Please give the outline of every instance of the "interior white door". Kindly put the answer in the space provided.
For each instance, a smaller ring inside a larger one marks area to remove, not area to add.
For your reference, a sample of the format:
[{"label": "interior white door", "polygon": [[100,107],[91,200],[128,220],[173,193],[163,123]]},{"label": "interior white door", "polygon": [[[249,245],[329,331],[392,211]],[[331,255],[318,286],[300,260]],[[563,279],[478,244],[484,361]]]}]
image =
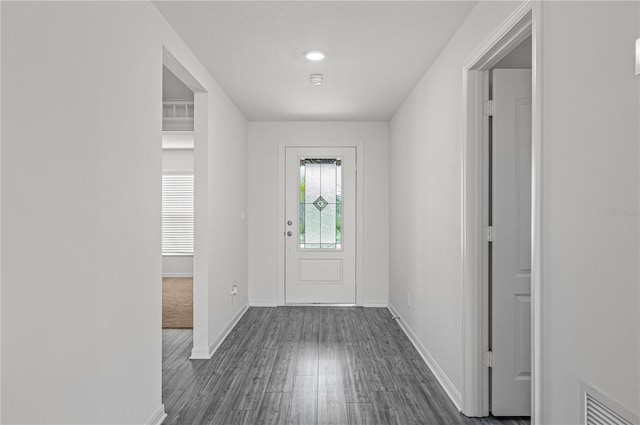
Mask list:
[{"label": "interior white door", "polygon": [[287,304],[310,303],[355,304],[356,208],[356,148],[310,147],[286,147],[285,171],[285,300]]},{"label": "interior white door", "polygon": [[529,416],[531,409],[531,202],[531,80],[531,70],[493,70],[493,90],[494,110],[492,130],[492,224],[494,228],[494,240],[492,244],[492,276],[491,283],[492,315],[491,319],[492,329],[491,339],[494,364],[491,373],[492,400],[491,409],[494,416]]}]

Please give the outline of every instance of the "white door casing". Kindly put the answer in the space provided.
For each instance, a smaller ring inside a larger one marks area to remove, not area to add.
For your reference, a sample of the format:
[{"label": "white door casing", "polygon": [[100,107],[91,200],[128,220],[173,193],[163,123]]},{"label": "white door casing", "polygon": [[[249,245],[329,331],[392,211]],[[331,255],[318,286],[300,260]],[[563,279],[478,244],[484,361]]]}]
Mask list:
[{"label": "white door casing", "polygon": [[493,70],[493,93],[494,109],[492,131],[492,221],[494,237],[492,244],[492,276],[491,280],[492,314],[491,318],[493,363],[491,371],[492,393],[491,412],[496,416],[529,416],[531,411],[531,171],[532,111],[531,107],[532,87],[532,70],[499,70]]},{"label": "white door casing", "polygon": [[531,284],[532,324],[532,376],[531,423],[539,423],[541,416],[541,320],[542,268],[541,255],[542,191],[542,130],[541,113],[543,106],[542,85],[543,73],[542,16],[543,2],[526,1],[521,3],[509,16],[492,30],[487,38],[479,44],[463,65],[463,118],[462,161],[463,165],[462,186],[462,247],[463,277],[462,281],[463,329],[463,377],[461,410],[468,417],[488,416],[490,412],[490,368],[486,367],[487,358],[483,353],[490,350],[489,331],[489,306],[487,247],[485,227],[488,223],[486,173],[488,134],[488,121],[486,105],[484,101],[488,99],[489,83],[483,76],[528,37],[532,37],[532,240],[532,280]]},{"label": "white door casing", "polygon": [[[290,304],[356,304],[356,149],[352,147],[285,147],[285,214],[284,218],[285,258],[285,303]],[[305,184],[301,189],[302,173],[306,176]]]}]

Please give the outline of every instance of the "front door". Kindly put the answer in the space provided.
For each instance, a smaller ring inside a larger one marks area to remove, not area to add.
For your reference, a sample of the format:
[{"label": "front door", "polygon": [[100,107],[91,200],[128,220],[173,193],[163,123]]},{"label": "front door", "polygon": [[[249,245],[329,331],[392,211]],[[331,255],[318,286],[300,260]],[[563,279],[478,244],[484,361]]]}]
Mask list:
[{"label": "front door", "polygon": [[491,280],[492,318],[492,349],[494,357],[491,379],[492,393],[491,409],[494,416],[529,416],[531,395],[531,158],[531,113],[531,70],[493,70],[493,96],[495,107],[492,124],[492,217],[495,234],[492,244],[492,276]]},{"label": "front door", "polygon": [[334,304],[355,304],[356,204],[356,148],[304,147],[286,147],[285,184],[285,300],[287,304],[329,303]]}]

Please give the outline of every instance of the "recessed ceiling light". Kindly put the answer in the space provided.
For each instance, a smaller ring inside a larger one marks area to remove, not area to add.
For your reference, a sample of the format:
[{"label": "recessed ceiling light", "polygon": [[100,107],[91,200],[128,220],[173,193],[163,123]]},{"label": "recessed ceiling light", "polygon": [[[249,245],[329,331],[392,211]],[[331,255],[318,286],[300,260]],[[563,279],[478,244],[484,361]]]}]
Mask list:
[{"label": "recessed ceiling light", "polygon": [[310,76],[310,80],[311,84],[315,86],[319,86],[323,84],[323,75],[321,74],[311,74]]},{"label": "recessed ceiling light", "polygon": [[323,60],[326,57],[327,53],[321,50],[309,50],[304,53],[304,54],[306,58],[307,59],[311,61],[319,61]]}]

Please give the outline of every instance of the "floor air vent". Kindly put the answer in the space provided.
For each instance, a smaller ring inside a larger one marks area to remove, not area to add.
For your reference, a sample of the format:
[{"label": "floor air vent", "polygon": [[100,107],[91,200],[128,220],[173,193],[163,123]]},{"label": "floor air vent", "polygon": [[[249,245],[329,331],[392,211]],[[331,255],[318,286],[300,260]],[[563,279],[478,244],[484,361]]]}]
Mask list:
[{"label": "floor air vent", "polygon": [[589,384],[583,383],[582,387],[583,399],[583,410],[584,418],[583,423],[587,425],[638,425],[638,417],[627,410],[600,392],[595,389]]}]

